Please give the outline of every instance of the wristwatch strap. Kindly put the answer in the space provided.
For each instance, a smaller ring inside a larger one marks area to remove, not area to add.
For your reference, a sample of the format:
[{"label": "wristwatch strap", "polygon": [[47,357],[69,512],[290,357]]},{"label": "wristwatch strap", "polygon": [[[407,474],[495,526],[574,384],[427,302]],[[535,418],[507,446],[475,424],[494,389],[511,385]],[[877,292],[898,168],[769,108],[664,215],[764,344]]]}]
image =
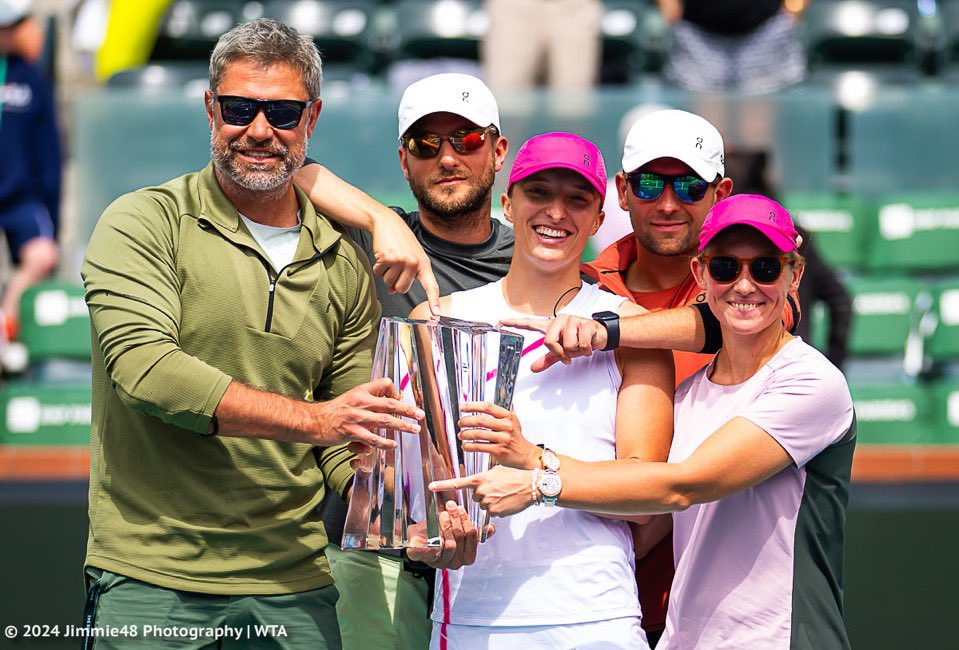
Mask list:
[{"label": "wristwatch strap", "polygon": [[593,313],[592,318],[604,325],[607,331],[607,340],[606,344],[601,351],[608,351],[613,350],[619,347],[620,339],[620,331],[619,316],[615,312],[605,311]]}]

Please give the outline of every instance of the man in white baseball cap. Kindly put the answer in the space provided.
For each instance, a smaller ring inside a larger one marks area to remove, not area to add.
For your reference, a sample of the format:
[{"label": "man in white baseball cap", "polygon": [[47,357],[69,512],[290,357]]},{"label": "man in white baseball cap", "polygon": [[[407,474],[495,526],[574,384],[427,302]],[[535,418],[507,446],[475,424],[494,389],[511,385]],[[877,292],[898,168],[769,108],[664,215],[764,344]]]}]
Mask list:
[{"label": "man in white baseball cap", "polygon": [[[621,171],[615,176],[620,208],[629,212],[632,232],[607,248],[594,261],[584,265],[582,271],[595,279],[606,289],[653,311],[694,304],[701,292],[690,272],[690,259],[697,249],[699,233],[707,212],[714,204],[730,195],[734,183],[725,177],[723,140],[717,129],[702,117],[685,111],[669,109],[644,114],[631,128],[626,138]],[[673,574],[671,523],[668,517],[659,517],[636,534],[637,578],[643,614],[643,626],[652,646],[665,627],[667,597]],[[711,355],[675,351],[677,384],[707,362]]]},{"label": "man in white baseball cap", "polygon": [[[410,229],[429,257],[441,296],[495,282],[507,274],[513,250],[513,230],[491,217],[491,194],[496,172],[500,171],[508,151],[508,140],[501,135],[499,112],[494,95],[480,79],[466,74],[444,73],[427,77],[408,86],[398,108],[399,163],[416,199],[418,210],[409,213],[398,207],[393,208]],[[427,565],[410,562],[396,554],[343,552],[331,545],[326,551],[340,596],[337,604],[343,648],[427,648],[432,626],[429,616],[434,571]],[[383,278],[376,277],[376,289],[384,317],[405,317],[428,296],[419,285],[414,285],[405,293],[391,292]],[[345,504],[332,500],[324,504],[323,518],[330,539],[336,542],[343,527]],[[307,163],[299,173],[298,184],[307,191],[315,204],[326,198],[316,181],[323,167]],[[375,266],[372,233],[349,227],[350,235],[366,252]]]},{"label": "man in white baseball cap", "polygon": [[[704,295],[690,272],[690,258],[697,252],[700,230],[710,207],[731,195],[734,181],[725,176],[724,143],[718,130],[704,118],[685,111],[670,109],[646,113],[631,127],[625,142],[621,171],[615,176],[620,208],[628,210],[633,232],[613,244],[581,269],[607,290],[623,296],[653,312],[689,305],[704,305]],[[668,594],[674,571],[672,553],[671,519],[659,516],[635,535],[637,579],[643,615],[643,626],[653,647],[665,627]],[[721,337],[708,310],[696,309],[696,317],[706,331],[704,353],[674,351],[677,384],[709,362]],[[791,296],[782,318],[790,332],[799,320],[798,297]]]}]

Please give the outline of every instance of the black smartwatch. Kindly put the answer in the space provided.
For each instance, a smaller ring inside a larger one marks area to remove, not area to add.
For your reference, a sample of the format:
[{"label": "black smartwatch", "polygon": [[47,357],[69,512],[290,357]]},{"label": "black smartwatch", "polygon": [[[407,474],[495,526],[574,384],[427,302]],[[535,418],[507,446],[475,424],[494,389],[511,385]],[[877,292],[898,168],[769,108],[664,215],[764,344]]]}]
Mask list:
[{"label": "black smartwatch", "polygon": [[620,339],[620,334],[619,315],[611,311],[601,311],[592,314],[592,319],[597,321],[604,325],[607,331],[607,341],[605,346],[601,351],[607,351],[616,349],[619,345]]}]

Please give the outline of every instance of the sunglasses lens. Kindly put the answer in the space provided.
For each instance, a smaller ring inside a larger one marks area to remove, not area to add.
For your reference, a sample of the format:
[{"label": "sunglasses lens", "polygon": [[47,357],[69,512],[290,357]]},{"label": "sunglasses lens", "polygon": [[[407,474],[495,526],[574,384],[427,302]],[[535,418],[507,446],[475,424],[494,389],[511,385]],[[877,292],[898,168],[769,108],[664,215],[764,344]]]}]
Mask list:
[{"label": "sunglasses lens", "polygon": [[268,102],[266,105],[266,115],[269,122],[273,127],[280,129],[291,129],[296,127],[299,123],[305,106],[301,104],[295,104],[291,102]]},{"label": "sunglasses lens", "polygon": [[696,176],[681,176],[675,178],[673,181],[674,192],[679,200],[688,203],[694,203],[700,201],[705,197],[708,187],[708,183]]},{"label": "sunglasses lens", "polygon": [[631,188],[634,195],[638,198],[644,200],[650,200],[658,198],[662,194],[666,182],[665,178],[656,174],[655,173],[632,173],[629,177]]},{"label": "sunglasses lens", "polygon": [[[471,132],[459,137],[453,136],[452,141],[456,150],[464,153],[474,152],[483,146],[485,139],[485,130],[481,132]],[[457,142],[461,143],[459,147],[455,146]]]},{"label": "sunglasses lens", "polygon": [[244,126],[250,124],[256,116],[257,110],[256,102],[235,98],[222,98],[221,103],[221,111],[224,121],[228,124],[236,126]]},{"label": "sunglasses lens", "polygon": [[762,257],[754,259],[750,266],[750,273],[755,281],[762,284],[769,284],[774,282],[779,278],[782,271],[782,264],[780,260],[774,257]]},{"label": "sunglasses lens", "polygon": [[708,268],[710,274],[715,281],[722,283],[728,283],[733,281],[739,276],[739,263],[735,258],[723,256],[718,256],[709,259]]},{"label": "sunglasses lens", "polygon": [[412,136],[408,138],[406,147],[408,152],[415,157],[420,158],[432,158],[436,156],[440,149],[442,141],[437,137],[431,134],[426,136]]}]

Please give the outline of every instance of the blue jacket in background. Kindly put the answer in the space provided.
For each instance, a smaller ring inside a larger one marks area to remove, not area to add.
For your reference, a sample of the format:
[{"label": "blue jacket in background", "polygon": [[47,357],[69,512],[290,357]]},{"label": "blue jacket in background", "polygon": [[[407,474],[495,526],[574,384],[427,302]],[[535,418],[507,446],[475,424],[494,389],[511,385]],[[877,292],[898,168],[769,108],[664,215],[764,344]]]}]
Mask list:
[{"label": "blue jacket in background", "polygon": [[46,206],[54,226],[58,229],[61,188],[61,151],[51,83],[38,68],[16,55],[7,55],[6,75],[0,87],[0,138],[3,150],[0,156],[0,212],[18,203],[36,201]]}]

